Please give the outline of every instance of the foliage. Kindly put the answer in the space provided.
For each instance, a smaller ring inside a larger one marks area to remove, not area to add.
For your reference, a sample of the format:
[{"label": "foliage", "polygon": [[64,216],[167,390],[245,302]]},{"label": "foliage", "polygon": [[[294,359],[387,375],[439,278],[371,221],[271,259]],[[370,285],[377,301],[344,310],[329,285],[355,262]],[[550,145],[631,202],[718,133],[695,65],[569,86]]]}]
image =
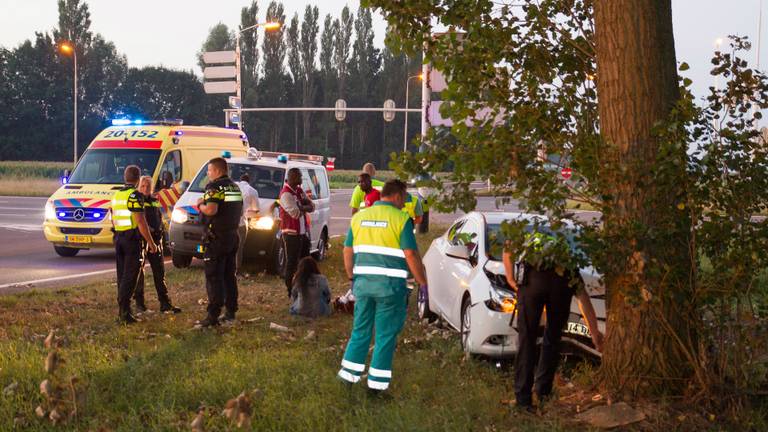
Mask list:
[{"label": "foliage", "polygon": [[[743,336],[767,327],[752,306],[766,297],[754,293],[758,272],[768,267],[767,222],[751,218],[768,203],[766,146],[756,128],[761,109],[768,107],[767,79],[762,73],[751,69],[738,53],[749,47],[743,39],[733,38],[733,53],[715,53],[712,73],[728,80],[723,89],[717,89],[699,106],[687,90],[691,80],[681,79],[681,98],[668,119],[654,126],[654,148],[650,158],[631,165],[607,158],[610,148],[599,134],[595,83],[594,32],[591,0],[545,0],[512,4],[487,1],[437,1],[417,0],[401,3],[371,0],[365,4],[382,8],[393,31],[387,36],[389,46],[411,53],[424,49],[425,60],[449,77],[448,87],[440,95],[442,116],[454,120],[451,128],[437,128],[425,139],[425,153],[398,156],[395,166],[401,176],[428,173],[451,167],[450,186],[440,180],[427,183],[436,189],[436,208],[471,210],[477,201],[469,183],[478,180],[489,181],[498,192],[511,189],[522,210],[547,214],[553,222],[566,216],[566,197],[578,197],[602,213],[596,221],[583,224],[579,242],[595,267],[606,276],[621,279],[629,304],[650,312],[642,318],[670,341],[686,365],[667,365],[679,374],[654,387],[662,392],[685,392],[700,396],[726,393],[740,397],[767,383],[748,381],[746,372],[765,370],[765,359],[753,353],[761,343]],[[658,211],[656,221],[633,220],[619,228],[602,224],[623,211],[612,192],[618,179],[627,179],[635,190],[652,188],[659,193],[643,205]],[[545,156],[551,154],[574,169],[578,182],[561,182]],[[431,26],[435,21],[450,29],[444,36],[433,38]],[[698,256],[712,263],[713,272],[702,272]],[[687,329],[681,333],[668,319],[686,321]],[[682,247],[695,258],[681,261],[678,253]],[[648,287],[637,283],[642,274],[654,283]],[[629,262],[639,270],[637,274],[623,273]],[[660,347],[643,346],[647,353]],[[667,207],[671,199],[678,210]]]}]

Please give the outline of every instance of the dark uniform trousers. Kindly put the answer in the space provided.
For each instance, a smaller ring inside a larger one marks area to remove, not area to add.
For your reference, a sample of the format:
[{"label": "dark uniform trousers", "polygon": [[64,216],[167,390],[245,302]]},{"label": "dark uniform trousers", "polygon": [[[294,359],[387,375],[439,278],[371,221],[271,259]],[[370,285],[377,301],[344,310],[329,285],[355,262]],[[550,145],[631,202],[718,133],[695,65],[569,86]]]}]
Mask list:
[{"label": "dark uniform trousers", "polygon": [[226,306],[227,311],[233,313],[237,311],[238,286],[235,274],[239,241],[237,230],[216,233],[214,238],[208,243],[204,255],[204,266],[209,304],[207,309],[209,317],[218,318],[222,306]]},{"label": "dark uniform trousers", "polygon": [[[540,398],[545,398],[551,394],[555,374],[559,359],[559,345],[563,328],[568,320],[574,289],[569,286],[568,275],[559,277],[554,270],[538,271],[534,269],[527,269],[527,281],[519,288],[518,311],[518,350],[515,366],[515,392],[518,405],[528,405],[532,404],[532,389],[534,385],[534,370],[535,372],[535,391]],[[546,326],[537,366],[536,361],[536,344],[542,312],[546,305]]]},{"label": "dark uniform trousers", "polygon": [[117,270],[118,305],[121,316],[130,313],[130,300],[137,283],[143,264],[143,253],[144,245],[137,228],[125,231],[118,231],[115,235],[116,266]]},{"label": "dark uniform trousers", "polygon": [[[152,272],[155,287],[158,299],[161,305],[170,304],[165,276],[162,244],[163,232],[153,232],[152,237],[158,249],[156,253],[145,252],[147,261],[149,261]],[[144,304],[145,278],[143,266],[142,267],[139,276],[137,285],[133,296],[137,303]]]},{"label": "dark uniform trousers", "polygon": [[284,243],[285,259],[284,277],[289,297],[293,286],[293,278],[298,266],[299,261],[303,258],[310,255],[310,241],[308,235],[287,234],[283,234],[282,237]]}]

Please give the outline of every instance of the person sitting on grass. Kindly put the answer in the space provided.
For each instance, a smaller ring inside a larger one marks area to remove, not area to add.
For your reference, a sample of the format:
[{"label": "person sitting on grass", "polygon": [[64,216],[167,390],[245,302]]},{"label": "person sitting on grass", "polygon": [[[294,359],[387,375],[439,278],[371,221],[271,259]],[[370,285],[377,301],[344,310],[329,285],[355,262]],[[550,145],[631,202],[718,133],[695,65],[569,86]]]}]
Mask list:
[{"label": "person sitting on grass", "polygon": [[317,262],[310,256],[302,259],[299,263],[293,279],[293,284],[291,294],[291,299],[292,303],[290,309],[290,314],[311,318],[330,315],[331,311],[330,304],[331,295],[326,277],[321,274]]}]

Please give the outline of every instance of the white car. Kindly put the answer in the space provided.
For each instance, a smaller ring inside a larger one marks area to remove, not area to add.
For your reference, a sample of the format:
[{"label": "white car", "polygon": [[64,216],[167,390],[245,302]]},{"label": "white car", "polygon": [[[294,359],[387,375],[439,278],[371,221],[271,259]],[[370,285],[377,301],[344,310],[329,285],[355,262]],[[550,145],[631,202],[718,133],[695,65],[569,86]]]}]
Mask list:
[{"label": "white car", "polygon": [[[518,335],[516,330],[517,306],[516,297],[505,280],[505,270],[500,256],[493,256],[493,245],[500,231],[502,222],[522,219],[531,222],[536,218],[546,223],[545,216],[520,213],[496,212],[472,212],[456,220],[445,234],[434,240],[423,259],[426,269],[428,285],[426,292],[419,292],[418,311],[420,319],[441,318],[461,333],[461,344],[465,352],[499,358],[511,356],[517,352]],[[569,319],[563,334],[563,342],[580,351],[596,356],[600,355],[594,348],[589,331],[574,298]],[[598,318],[598,327],[603,334],[605,330],[605,311],[604,290],[599,277],[591,266],[580,271]]]},{"label": "white car", "polygon": [[[231,178],[236,181],[244,174],[249,174],[251,186],[258,191],[260,212],[262,216],[258,219],[250,219],[244,255],[244,259],[265,259],[269,269],[278,274],[284,265],[285,254],[279,226],[277,211],[270,212],[271,206],[277,199],[287,177],[288,169],[299,168],[302,174],[303,188],[315,205],[315,211],[310,214],[310,235],[311,241],[310,252],[319,260],[324,259],[328,248],[331,205],[329,183],[325,167],[321,164],[322,156],[263,152],[250,148],[246,157],[232,157],[227,160]],[[201,216],[196,206],[198,198],[202,197],[207,180],[207,164],[204,164],[175,206],[171,219],[169,238],[174,266],[180,268],[188,267],[193,257],[202,258],[201,245],[204,228]]]}]

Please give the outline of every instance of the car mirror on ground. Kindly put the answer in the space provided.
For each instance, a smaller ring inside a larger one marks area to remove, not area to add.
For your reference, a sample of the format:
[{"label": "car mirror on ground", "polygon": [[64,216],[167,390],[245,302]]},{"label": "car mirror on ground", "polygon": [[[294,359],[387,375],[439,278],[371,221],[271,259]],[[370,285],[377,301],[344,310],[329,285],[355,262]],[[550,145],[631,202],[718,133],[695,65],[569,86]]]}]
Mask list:
[{"label": "car mirror on ground", "polygon": [[450,245],[446,251],[446,255],[453,258],[461,259],[469,261],[470,259],[470,255],[467,246],[463,245]]}]

